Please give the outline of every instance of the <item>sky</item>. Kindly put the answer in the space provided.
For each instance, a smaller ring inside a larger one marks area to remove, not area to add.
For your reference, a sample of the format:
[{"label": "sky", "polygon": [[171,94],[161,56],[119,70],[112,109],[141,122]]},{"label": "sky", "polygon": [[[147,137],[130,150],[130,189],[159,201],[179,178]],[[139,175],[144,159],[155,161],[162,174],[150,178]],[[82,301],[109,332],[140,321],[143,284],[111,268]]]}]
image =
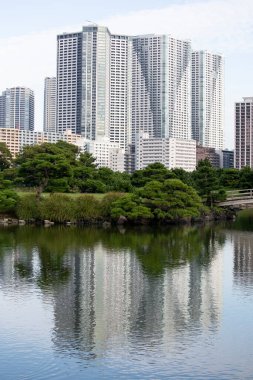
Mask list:
[{"label": "sky", "polygon": [[13,0],[2,2],[1,7],[0,38],[0,92],[9,87],[18,86],[30,87],[35,93],[35,130],[41,130],[43,123],[43,103],[44,77],[56,75],[56,35],[65,32],[81,31],[82,25],[86,25],[90,21],[102,25],[107,26],[112,33],[122,33],[131,35],[152,33],[165,34],[184,39],[190,39],[194,50],[203,49],[222,54],[225,60],[225,147],[231,149],[234,145],[234,102],[239,101],[244,97],[253,96],[253,0],[185,0],[104,0]]}]

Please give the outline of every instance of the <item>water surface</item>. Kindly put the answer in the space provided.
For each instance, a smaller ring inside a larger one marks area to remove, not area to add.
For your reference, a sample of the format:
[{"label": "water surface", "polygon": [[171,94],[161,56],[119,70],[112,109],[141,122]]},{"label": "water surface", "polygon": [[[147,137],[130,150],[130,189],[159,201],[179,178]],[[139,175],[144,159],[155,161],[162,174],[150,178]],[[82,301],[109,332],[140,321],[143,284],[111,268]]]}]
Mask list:
[{"label": "water surface", "polygon": [[105,230],[97,228],[40,228],[32,227],[6,228],[0,230],[0,380],[39,379],[169,379],[253,379],[253,233],[244,226],[233,224],[225,226],[220,225],[214,226],[177,227],[161,230]]}]

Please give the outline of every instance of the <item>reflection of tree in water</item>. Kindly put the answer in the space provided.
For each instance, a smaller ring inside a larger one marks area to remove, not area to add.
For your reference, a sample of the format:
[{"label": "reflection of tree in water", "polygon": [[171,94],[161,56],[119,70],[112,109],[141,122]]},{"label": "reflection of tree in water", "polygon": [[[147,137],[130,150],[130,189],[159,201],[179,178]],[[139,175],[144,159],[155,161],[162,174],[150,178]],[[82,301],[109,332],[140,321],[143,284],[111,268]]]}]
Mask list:
[{"label": "reflection of tree in water", "polygon": [[39,273],[36,278],[40,286],[48,286],[66,281],[71,269],[68,263],[69,257],[65,257],[67,253],[72,254],[91,248],[100,243],[104,248],[113,252],[128,250],[136,254],[145,272],[150,275],[161,275],[166,268],[173,268],[194,261],[201,265],[208,265],[214,256],[218,245],[224,245],[224,234],[212,227],[192,226],[188,227],[173,227],[162,230],[140,229],[132,229],[120,234],[117,229],[107,230],[96,228],[72,228],[58,227],[49,229],[28,227],[3,229],[0,235],[0,256],[7,246],[17,247],[18,251],[22,251],[22,255],[16,255],[15,268],[22,278],[32,276],[31,255],[36,248],[39,259]]},{"label": "reflection of tree in water", "polygon": [[[124,325],[141,340],[162,338],[164,321],[166,319],[166,326],[173,326],[174,331],[182,329],[186,331],[189,324],[189,317],[195,325],[200,323],[203,303],[201,296],[202,286],[201,277],[215,257],[218,247],[224,243],[224,234],[218,228],[197,226],[174,227],[163,229],[137,228],[120,232],[116,229],[105,230],[101,228],[68,228],[64,227],[44,228],[32,228],[27,226],[22,228],[7,230],[1,235],[0,248],[6,244],[12,245],[19,254],[15,257],[15,271],[23,280],[32,278],[47,296],[49,289],[54,301],[55,325],[54,342],[59,349],[93,353],[95,342],[109,339],[114,330],[124,335]],[[97,272],[96,261],[100,257],[105,268],[102,276]],[[181,283],[187,299],[186,303],[180,299],[181,295],[176,285]],[[31,262],[35,251],[37,256],[37,268],[35,272]],[[97,312],[103,305],[100,317]],[[182,267],[188,269],[178,274]],[[128,275],[127,279],[122,277],[123,272]],[[185,281],[184,274],[190,276]],[[217,319],[218,311],[212,320]],[[127,287],[128,293],[124,293]]]}]

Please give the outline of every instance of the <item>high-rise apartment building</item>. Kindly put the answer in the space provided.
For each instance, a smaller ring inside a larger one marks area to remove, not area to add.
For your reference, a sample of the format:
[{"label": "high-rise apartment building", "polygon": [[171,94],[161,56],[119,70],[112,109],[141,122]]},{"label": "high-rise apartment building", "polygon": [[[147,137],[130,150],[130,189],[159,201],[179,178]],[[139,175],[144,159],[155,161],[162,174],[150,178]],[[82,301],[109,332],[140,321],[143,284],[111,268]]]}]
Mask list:
[{"label": "high-rise apartment building", "polygon": [[153,137],[162,138],[180,138],[187,139],[191,138],[191,132],[190,128],[191,118],[191,111],[190,107],[191,97],[191,45],[189,41],[184,41],[173,38],[169,36],[148,35],[146,36],[138,36],[132,38],[132,141],[134,144],[136,134],[142,131]]},{"label": "high-rise apartment building", "polygon": [[61,133],[70,128],[73,133],[81,133],[85,138],[93,140],[104,138],[109,138],[111,142],[118,143],[121,148],[125,148],[130,144],[134,144],[136,134],[142,131],[153,137],[171,137],[189,139],[190,135],[191,109],[190,104],[191,82],[191,49],[190,42],[178,40],[168,36],[149,35],[145,36],[134,36],[112,35],[106,27],[92,25],[83,27],[83,32],[58,35],[57,72],[57,130]]},{"label": "high-rise apartment building", "polygon": [[82,71],[82,33],[73,33],[67,34],[65,33],[58,36],[57,41],[58,46],[57,51],[57,113],[56,128],[58,133],[63,133],[67,130],[71,130],[74,133],[81,134],[81,101],[82,79],[81,75]]},{"label": "high-rise apartment building", "polygon": [[45,77],[44,88],[44,119],[43,128],[44,132],[56,132],[56,77],[50,77],[52,78],[47,77],[46,79]]},{"label": "high-rise apartment building", "polygon": [[235,168],[240,169],[246,166],[253,168],[253,97],[245,97],[243,102],[237,102],[235,105]]},{"label": "high-rise apartment building", "polygon": [[13,87],[5,90],[0,97],[0,128],[13,128],[23,130],[34,130],[34,94],[32,90],[28,88],[24,87]]},{"label": "high-rise apartment building", "polygon": [[196,51],[192,53],[192,138],[196,140],[198,144],[207,147],[214,148],[218,150],[223,149],[224,114],[224,60],[222,56],[205,51]]}]

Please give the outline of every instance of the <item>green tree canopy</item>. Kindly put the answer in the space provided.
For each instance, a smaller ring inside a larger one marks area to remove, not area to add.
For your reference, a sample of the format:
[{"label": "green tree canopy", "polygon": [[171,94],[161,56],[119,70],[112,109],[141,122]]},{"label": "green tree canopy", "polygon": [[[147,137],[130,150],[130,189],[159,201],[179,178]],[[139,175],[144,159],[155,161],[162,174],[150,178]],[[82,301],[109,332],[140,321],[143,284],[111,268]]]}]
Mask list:
[{"label": "green tree canopy", "polygon": [[197,165],[196,169],[192,174],[194,182],[194,186],[197,190],[200,195],[202,196],[206,196],[209,203],[211,195],[211,194],[214,190],[218,190],[219,186],[218,179],[216,171],[213,167],[208,159],[203,159],[205,160],[200,160]]},{"label": "green tree canopy", "polygon": [[45,143],[41,145],[29,146],[24,148],[17,158],[16,161],[18,172],[19,181],[26,186],[31,187],[36,187],[38,195],[45,190],[48,185],[50,180],[62,179],[66,177],[70,177],[72,173],[70,160],[74,159],[74,152],[70,153],[72,148],[70,144],[70,149],[66,151],[66,149],[56,144],[51,144]]},{"label": "green tree canopy", "polygon": [[0,171],[2,171],[9,168],[11,166],[12,162],[12,156],[8,148],[5,143],[1,142],[0,143]]},{"label": "green tree canopy", "polygon": [[143,187],[146,183],[154,180],[162,182],[167,179],[172,178],[176,178],[176,175],[162,164],[158,162],[149,165],[145,168],[134,172],[131,179],[132,183],[133,186],[138,187]]}]

